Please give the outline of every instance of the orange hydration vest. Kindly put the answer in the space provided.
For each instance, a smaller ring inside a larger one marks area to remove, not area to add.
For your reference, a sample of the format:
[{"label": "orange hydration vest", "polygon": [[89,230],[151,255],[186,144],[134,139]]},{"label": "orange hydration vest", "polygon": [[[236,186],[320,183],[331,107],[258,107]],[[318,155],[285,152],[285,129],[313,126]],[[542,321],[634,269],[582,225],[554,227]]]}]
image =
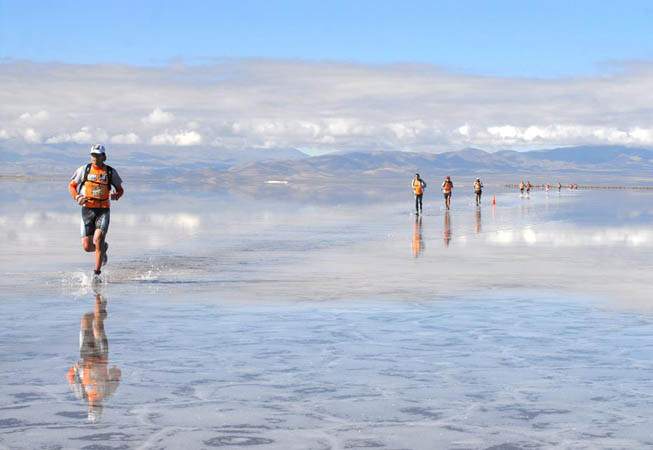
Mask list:
[{"label": "orange hydration vest", "polygon": [[413,186],[415,195],[419,195],[423,194],[423,187],[421,182],[421,180],[417,180],[417,179],[413,181]]},{"label": "orange hydration vest", "polygon": [[443,189],[444,193],[451,193],[452,187],[452,183],[450,180],[446,180],[444,183]]},{"label": "orange hydration vest", "polygon": [[111,187],[110,183],[111,181],[110,170],[109,166],[103,165],[103,169],[100,169],[91,164],[90,170],[88,172],[83,183],[85,190],[85,196],[89,199],[85,206],[89,208],[109,208],[109,200]]},{"label": "orange hydration vest", "polygon": [[476,191],[480,191],[481,189],[481,185],[480,181],[475,181],[474,183],[474,187]]}]

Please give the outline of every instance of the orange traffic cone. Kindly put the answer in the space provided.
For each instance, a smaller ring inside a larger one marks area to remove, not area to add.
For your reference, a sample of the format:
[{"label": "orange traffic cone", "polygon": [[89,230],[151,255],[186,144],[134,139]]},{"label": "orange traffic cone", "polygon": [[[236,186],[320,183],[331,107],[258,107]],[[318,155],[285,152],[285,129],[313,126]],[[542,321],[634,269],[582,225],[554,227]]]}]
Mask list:
[{"label": "orange traffic cone", "polygon": [[494,194],[493,197],[492,204],[493,206],[496,205],[496,199]]}]

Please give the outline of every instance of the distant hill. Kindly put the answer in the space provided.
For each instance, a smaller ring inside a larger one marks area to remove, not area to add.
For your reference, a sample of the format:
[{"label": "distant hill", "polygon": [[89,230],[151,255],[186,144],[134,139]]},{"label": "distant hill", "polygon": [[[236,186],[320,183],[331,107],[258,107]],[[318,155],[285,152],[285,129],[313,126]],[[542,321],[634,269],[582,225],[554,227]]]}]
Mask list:
[{"label": "distant hill", "polygon": [[540,174],[571,175],[604,175],[610,178],[622,176],[653,176],[653,150],[638,148],[607,146],[583,146],[524,152],[505,150],[492,153],[472,148],[438,154],[391,151],[357,152],[331,154],[291,161],[253,162],[228,168],[223,175],[251,178],[296,180],[322,178],[350,179],[360,177],[392,178],[396,176],[406,177],[416,172],[432,177],[440,177],[445,173],[469,176],[489,174],[534,177]]},{"label": "distant hill", "polygon": [[[427,180],[439,179],[446,174],[468,178],[478,176],[488,181],[530,179],[533,183],[540,179],[550,182],[558,180],[602,182],[627,179],[628,184],[653,184],[653,150],[618,146],[582,146],[523,152],[508,150],[489,152],[472,148],[438,154],[397,151],[364,151],[328,154],[311,157],[296,149],[269,149],[227,150],[209,147],[110,146],[108,164],[116,166],[125,177],[151,177],[156,180],[185,182],[201,180],[211,184],[232,186],[243,179],[262,181],[271,180],[342,182],[355,182],[359,180],[406,179],[418,171]],[[88,145],[8,145],[6,140],[0,144],[0,175],[70,175],[74,169],[88,161]]]},{"label": "distant hill", "polygon": [[[168,177],[207,168],[220,171],[225,170],[236,165],[254,162],[281,160],[292,161],[309,157],[304,153],[295,149],[283,148],[231,150],[198,146],[179,147],[175,146],[117,145],[107,145],[108,164],[120,169],[120,174],[147,175],[156,172],[159,176]],[[51,176],[70,175],[76,168],[89,161],[90,144],[27,144],[20,142],[0,141],[0,175],[40,175],[47,174]]]}]

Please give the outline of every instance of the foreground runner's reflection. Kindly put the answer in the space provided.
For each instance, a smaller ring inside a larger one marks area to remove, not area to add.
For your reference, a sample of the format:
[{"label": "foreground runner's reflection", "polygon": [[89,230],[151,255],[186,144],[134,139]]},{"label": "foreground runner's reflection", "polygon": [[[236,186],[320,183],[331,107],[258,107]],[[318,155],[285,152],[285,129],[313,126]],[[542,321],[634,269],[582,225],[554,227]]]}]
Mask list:
[{"label": "foreground runner's reflection", "polygon": [[68,371],[67,378],[71,388],[77,397],[88,401],[88,419],[93,422],[100,421],[103,409],[103,400],[113,394],[117,388],[120,380],[121,372],[115,365],[108,369],[108,340],[103,323],[106,317],[106,302],[98,293],[95,297],[95,304],[94,311],[85,314],[82,318],[80,329],[80,359]]}]

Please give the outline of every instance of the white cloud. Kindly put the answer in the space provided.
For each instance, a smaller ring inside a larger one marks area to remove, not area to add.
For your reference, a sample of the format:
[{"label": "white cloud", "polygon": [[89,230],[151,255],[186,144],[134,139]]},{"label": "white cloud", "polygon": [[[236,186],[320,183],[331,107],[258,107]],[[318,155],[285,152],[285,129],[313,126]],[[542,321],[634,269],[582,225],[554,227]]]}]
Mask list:
[{"label": "white cloud", "polygon": [[193,145],[198,145],[202,143],[202,138],[200,134],[194,131],[186,131],[188,132],[183,132],[175,135],[176,145],[184,146]]},{"label": "white cloud", "polygon": [[509,125],[502,126],[488,127],[488,132],[492,135],[502,139],[513,139],[517,137],[519,133],[519,131],[516,127]]},{"label": "white cloud", "polygon": [[644,129],[636,127],[629,131],[629,134],[635,141],[647,144],[653,143],[653,129]]},{"label": "white cloud", "polygon": [[370,123],[365,123],[357,118],[335,118],[331,119],[327,119],[325,126],[327,133],[332,136],[361,136],[370,135],[375,132],[374,126]]},{"label": "white cloud", "polygon": [[172,113],[166,112],[159,108],[155,108],[149,115],[141,119],[144,123],[152,125],[158,125],[167,124],[171,123],[174,119],[174,115]]},{"label": "white cloud", "polygon": [[110,142],[116,144],[137,144],[141,142],[141,138],[136,134],[131,132],[126,134],[121,134],[115,135],[111,137]]},{"label": "white cloud", "polygon": [[637,127],[628,130],[607,126],[566,125],[558,124],[546,126],[533,125],[525,127],[520,127],[512,125],[507,125],[488,127],[487,132],[493,137],[504,143],[517,144],[541,144],[552,143],[552,145],[570,143],[605,143],[623,145],[636,144],[653,145],[653,129],[645,129]]},{"label": "white cloud", "polygon": [[612,128],[596,128],[593,132],[594,136],[600,140],[609,142],[610,143],[617,143],[622,142],[626,139],[628,135],[626,132]]},{"label": "white cloud", "polygon": [[[0,62],[0,89],[3,107],[0,116],[4,132],[0,137],[30,139],[46,136],[45,142],[105,142],[110,137],[111,143],[146,143],[150,145],[197,145],[205,142],[234,149],[270,146],[310,148],[320,151],[356,149],[410,149],[419,151],[450,150],[470,145],[486,148],[599,144],[653,145],[653,62],[625,68],[622,72],[592,77],[538,80],[454,74],[430,65],[373,65],[265,60],[233,60],[212,65],[163,67],[101,66],[47,63]],[[152,106],[163,98],[166,109]],[[57,94],[42,96],[44,89]]]},{"label": "white cloud", "polygon": [[0,139],[9,139],[9,134],[6,130],[2,129],[0,129]]},{"label": "white cloud", "polygon": [[92,129],[87,126],[85,126],[80,129],[71,133],[62,133],[46,139],[45,143],[50,144],[70,142],[81,144],[87,144],[107,141],[108,136],[105,130],[101,129]]},{"label": "white cloud", "polygon": [[59,135],[48,137],[45,141],[46,144],[54,144],[66,142],[71,142],[71,135],[69,134],[59,134]]},{"label": "white cloud", "polygon": [[185,146],[198,145],[202,143],[202,136],[196,132],[191,130],[189,131],[185,131],[175,134],[165,133],[153,136],[149,142],[153,145],[168,145]]},{"label": "white cloud", "polygon": [[301,120],[263,119],[254,119],[246,122],[236,122],[230,125],[228,129],[232,134],[239,135],[253,135],[259,137],[267,137],[272,136],[279,137],[283,137],[291,139],[296,138],[313,138],[319,135],[322,130],[323,126],[313,122]]},{"label": "white cloud", "polygon": [[88,127],[83,127],[82,129],[72,134],[71,140],[74,142],[79,143],[90,143],[94,141],[95,140]]},{"label": "white cloud", "polygon": [[173,135],[166,133],[162,134],[161,134],[153,136],[150,141],[150,144],[155,145],[175,145],[175,140]]},{"label": "white cloud", "polygon": [[412,121],[408,122],[400,122],[392,123],[385,126],[392,131],[397,138],[401,140],[414,140],[425,128],[425,124],[421,121]]},{"label": "white cloud", "polygon": [[26,128],[23,133],[23,137],[26,142],[33,143],[40,143],[41,141],[41,135],[32,128]]},{"label": "white cloud", "polygon": [[36,123],[45,121],[50,118],[50,114],[45,110],[41,110],[35,113],[26,112],[20,115],[19,120],[24,122],[31,123]]}]

